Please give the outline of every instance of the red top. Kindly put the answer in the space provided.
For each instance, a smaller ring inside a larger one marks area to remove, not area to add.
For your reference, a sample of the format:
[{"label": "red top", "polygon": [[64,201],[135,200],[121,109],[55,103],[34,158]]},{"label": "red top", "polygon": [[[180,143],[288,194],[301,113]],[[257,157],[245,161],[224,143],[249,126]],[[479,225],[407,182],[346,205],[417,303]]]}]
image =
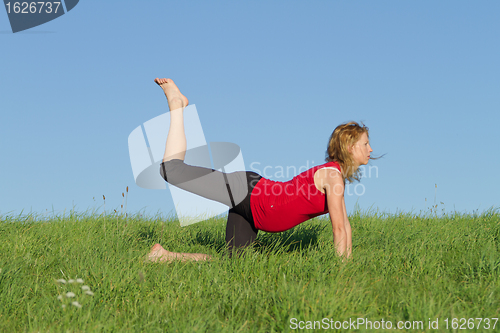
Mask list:
[{"label": "red top", "polygon": [[314,175],[317,170],[327,167],[337,169],[340,173],[340,167],[338,163],[334,162],[329,162],[322,165],[319,165],[299,174],[289,181],[285,182],[272,181],[265,178],[261,178],[254,188],[251,194],[250,203],[252,214],[256,228],[268,232],[279,232],[287,230],[305,221],[320,215],[326,214],[328,210],[325,194],[317,189],[314,183]]}]

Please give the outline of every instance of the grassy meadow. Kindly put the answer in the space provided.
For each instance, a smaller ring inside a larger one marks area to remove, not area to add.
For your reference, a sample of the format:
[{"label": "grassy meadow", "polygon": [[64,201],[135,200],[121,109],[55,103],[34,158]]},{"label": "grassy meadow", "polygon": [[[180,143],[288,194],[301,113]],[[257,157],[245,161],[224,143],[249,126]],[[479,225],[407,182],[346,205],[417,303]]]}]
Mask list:
[{"label": "grassy meadow", "polygon": [[[257,244],[242,257],[229,259],[224,254],[225,219],[219,218],[181,228],[176,220],[157,217],[125,216],[118,214],[75,214],[42,218],[33,215],[0,217],[0,332],[241,332],[340,331],[344,332],[389,331],[389,323],[395,332],[398,321],[407,326],[401,332],[440,332],[463,331],[465,319],[474,318],[467,330],[498,333],[500,326],[493,318],[500,318],[500,212],[491,209],[482,213],[468,214],[407,214],[355,213],[349,217],[353,228],[353,257],[344,263],[335,255],[330,222],[324,217],[311,220],[287,232],[277,234],[259,233]],[[151,246],[158,242],[170,251],[209,253],[215,258],[209,262],[146,263],[144,259]]]}]

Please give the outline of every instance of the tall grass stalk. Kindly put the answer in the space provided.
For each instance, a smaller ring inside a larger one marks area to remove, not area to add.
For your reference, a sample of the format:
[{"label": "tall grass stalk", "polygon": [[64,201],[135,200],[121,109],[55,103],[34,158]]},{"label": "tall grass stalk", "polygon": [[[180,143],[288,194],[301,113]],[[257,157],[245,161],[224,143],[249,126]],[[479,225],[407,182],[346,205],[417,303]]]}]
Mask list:
[{"label": "tall grass stalk", "polygon": [[[104,231],[106,231],[106,216],[105,199],[105,195],[103,195],[103,212],[104,210],[103,217],[104,221],[103,223]],[[106,235],[106,232],[103,234]]]}]

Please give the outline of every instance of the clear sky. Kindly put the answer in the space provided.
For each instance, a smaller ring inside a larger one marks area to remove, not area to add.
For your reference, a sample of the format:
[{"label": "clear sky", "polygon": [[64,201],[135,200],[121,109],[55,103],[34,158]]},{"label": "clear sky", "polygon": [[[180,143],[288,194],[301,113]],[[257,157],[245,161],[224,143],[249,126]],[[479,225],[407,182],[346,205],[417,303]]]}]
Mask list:
[{"label": "clear sky", "polygon": [[500,1],[152,1],[82,0],[71,12],[33,29],[13,34],[5,10],[0,10],[0,120],[0,214],[35,213],[102,210],[102,196],[106,195],[106,210],[120,209],[122,194],[129,185],[128,213],[167,214],[173,211],[173,201],[168,190],[146,190],[135,185],[128,150],[128,136],[137,126],[168,111],[165,96],[152,80],[157,77],[171,77],[197,109],[207,141],[234,142],[241,147],[247,170],[265,172],[268,178],[285,181],[295,176],[279,170],[323,164],[327,141],[336,125],[351,120],[362,121],[369,127],[373,155],[387,154],[381,159],[370,162],[371,172],[361,182],[356,196],[353,185],[345,196],[348,213],[358,204],[362,210],[418,212],[428,210],[436,198],[440,210],[470,212],[499,206],[500,162],[497,126],[500,122]]}]

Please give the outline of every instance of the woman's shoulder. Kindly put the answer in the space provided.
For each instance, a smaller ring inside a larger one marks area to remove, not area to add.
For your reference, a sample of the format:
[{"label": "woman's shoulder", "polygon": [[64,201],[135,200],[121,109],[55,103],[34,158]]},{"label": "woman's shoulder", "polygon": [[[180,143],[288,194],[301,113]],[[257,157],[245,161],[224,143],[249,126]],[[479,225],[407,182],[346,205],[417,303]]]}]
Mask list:
[{"label": "woman's shoulder", "polygon": [[343,180],[340,165],[336,162],[328,162],[321,165],[315,166],[313,176],[314,183],[317,189],[323,193],[326,193],[325,188],[326,184],[332,185],[336,186],[343,183]]},{"label": "woman's shoulder", "polygon": [[340,165],[336,162],[328,162],[323,164],[314,166],[303,172],[298,176],[305,177],[310,177],[314,175],[320,170],[325,170],[332,169],[338,171],[340,174],[341,170],[341,169]]},{"label": "woman's shoulder", "polygon": [[341,169],[340,165],[339,163],[334,161],[329,161],[331,162],[327,162],[321,165],[316,166],[316,170],[325,169],[335,169],[339,171],[340,173]]},{"label": "woman's shoulder", "polygon": [[338,178],[339,174],[341,176],[342,174],[340,165],[336,162],[332,161],[316,166],[316,167],[314,171],[314,178],[324,180]]},{"label": "woman's shoulder", "polygon": [[337,171],[339,173],[341,173],[341,169],[340,165],[336,162],[328,162],[323,164],[314,166],[305,171],[302,172],[293,178],[311,178],[316,176],[319,170],[325,170],[321,173],[330,169]]}]

